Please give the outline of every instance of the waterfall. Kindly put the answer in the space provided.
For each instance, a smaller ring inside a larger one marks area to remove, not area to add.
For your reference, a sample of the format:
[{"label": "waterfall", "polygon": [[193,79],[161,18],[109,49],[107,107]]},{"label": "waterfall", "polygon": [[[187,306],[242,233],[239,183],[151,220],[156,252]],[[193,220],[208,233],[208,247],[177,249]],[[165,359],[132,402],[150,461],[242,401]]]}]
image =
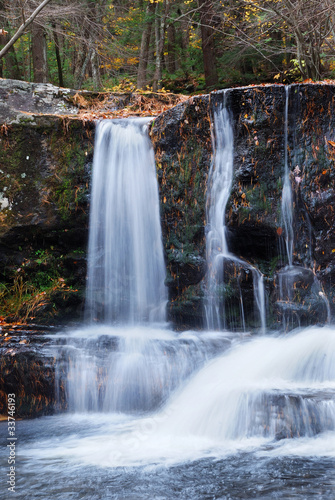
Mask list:
[{"label": "waterfall", "polygon": [[[233,131],[226,105],[226,92],[224,98],[224,104],[214,110],[214,147],[215,153],[209,174],[207,204],[207,224],[206,245],[207,261],[209,269],[207,279],[207,303],[205,308],[207,325],[210,330],[227,328],[225,305],[226,286],[224,282],[224,269],[229,263],[241,270],[251,273],[253,280],[254,300],[259,313],[261,328],[264,333],[266,327],[265,314],[265,298],[263,276],[255,267],[233,255],[228,249],[227,232],[225,223],[226,213],[226,208],[230,194],[233,180],[233,154],[234,150]],[[245,330],[245,321],[242,291],[240,289],[240,313],[242,330]]]},{"label": "waterfall", "polygon": [[165,271],[160,221],[158,191],[153,150],[148,135],[148,124],[150,119],[105,120],[97,124],[91,197],[88,264],[87,299],[86,303],[87,317],[91,322],[100,320],[107,325],[115,322],[132,324],[141,322],[164,321],[167,295],[164,283]]},{"label": "waterfall", "polygon": [[[49,449],[48,453],[57,458],[65,456],[85,464],[112,467],[181,462],[200,458],[227,455],[231,458],[241,451],[255,450],[256,454],[261,453],[271,457],[286,453],[298,456],[307,447],[311,456],[322,456],[326,453],[334,458],[335,420],[335,334],[334,329],[314,327],[278,337],[264,336],[232,343],[231,348],[219,356],[211,360],[184,383],[165,403],[152,412],[118,423],[112,428],[98,430],[98,436],[72,436],[64,443],[55,442],[56,449]],[[156,375],[159,382],[155,390],[163,389],[168,380],[163,362]],[[37,454],[44,451],[39,441],[36,446]],[[138,380],[133,374],[132,381],[135,389]],[[160,356],[163,361],[163,349]]]},{"label": "waterfall", "polygon": [[335,403],[334,399],[335,379],[335,340],[334,331],[328,328],[321,329],[313,328],[288,337],[264,337],[237,346],[218,358],[212,361],[195,376],[191,380],[186,387],[169,402],[169,416],[164,425],[164,432],[173,431],[177,435],[189,434],[220,440],[234,440],[256,437],[267,437],[279,439],[291,437],[312,437],[319,433],[335,430]]},{"label": "waterfall", "polygon": [[167,297],[165,283],[165,268],[160,221],[158,190],[153,149],[148,134],[149,119],[104,120],[97,125],[93,169],[90,216],[86,312],[87,322],[90,326],[67,334],[65,344],[60,352],[56,370],[57,394],[63,388],[68,409],[75,412],[100,411],[143,411],[151,407],[175,386],[179,377],[185,376],[191,371],[192,359],[186,367],[180,366],[175,372],[175,378],[168,383],[163,394],[161,390],[163,374],[172,370],[168,363],[155,371],[161,350],[167,347],[161,338],[164,334],[159,330],[153,335],[150,329],[156,324],[163,326]]},{"label": "waterfall", "polygon": [[[330,324],[331,316],[329,302],[322,289],[322,287],[313,270],[302,266],[293,264],[294,236],[294,216],[293,197],[288,158],[289,106],[290,86],[286,85],[285,90],[284,133],[284,182],[282,192],[281,212],[282,216],[282,224],[284,231],[285,248],[283,249],[286,254],[288,264],[278,272],[278,295],[279,299],[277,302],[282,315],[282,323],[285,330],[301,325],[301,320],[306,313],[309,315],[313,314],[311,305],[315,304],[314,309],[323,310],[323,317],[326,322]],[[311,234],[312,230],[308,215],[306,217],[309,228],[309,247],[312,240]],[[305,305],[307,296],[306,291],[309,291],[310,308]],[[311,250],[310,248],[310,263],[312,263]]]},{"label": "waterfall", "polygon": [[164,283],[165,273],[159,212],[158,191],[153,150],[148,135],[148,119],[133,119],[129,120],[108,120],[100,122],[97,127],[93,171],[89,242],[87,298],[86,306],[89,326],[67,333],[65,343],[61,349],[56,367],[57,395],[63,391],[68,410],[75,413],[98,412],[141,412],[151,410],[160,405],[183,380],[226,346],[227,341],[218,334],[212,336],[191,334],[180,336],[164,328],[165,310],[167,295]]},{"label": "waterfall", "polygon": [[192,372],[198,369],[207,361],[229,346],[231,341],[220,332],[198,334],[190,332],[177,335],[173,332],[148,326],[116,327],[102,325],[91,328],[82,328],[69,333],[66,338],[67,343],[58,360],[56,377],[58,393],[63,387],[68,410],[81,413],[94,412],[109,413],[113,412],[140,413],[153,410],[160,406],[178,386],[181,382],[190,376]]},{"label": "waterfall", "polygon": [[[209,329],[221,329],[220,306],[220,298],[218,292],[218,280],[219,266],[223,267],[225,260],[230,255],[228,249],[226,234],[225,217],[226,206],[230,195],[233,177],[233,132],[226,107],[224,107],[214,113],[215,158],[209,173],[209,197],[207,219],[207,223],[208,231],[206,237],[206,243],[207,261],[209,265],[208,282],[207,286],[209,295],[206,309],[207,325]],[[244,320],[244,314],[240,315]]]},{"label": "waterfall", "polygon": [[289,173],[288,158],[288,115],[289,93],[289,86],[285,85],[285,100],[284,145],[284,183],[282,193],[282,218],[285,231],[284,235],[285,239],[286,252],[288,260],[288,265],[292,267],[293,259],[293,246],[294,242],[293,221],[293,207],[292,190]]}]

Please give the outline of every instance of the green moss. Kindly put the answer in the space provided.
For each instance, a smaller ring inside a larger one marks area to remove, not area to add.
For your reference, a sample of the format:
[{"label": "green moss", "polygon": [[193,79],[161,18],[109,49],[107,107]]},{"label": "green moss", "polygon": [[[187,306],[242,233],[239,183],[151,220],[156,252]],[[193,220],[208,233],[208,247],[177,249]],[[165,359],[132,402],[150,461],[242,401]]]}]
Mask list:
[{"label": "green moss", "polygon": [[80,206],[84,204],[88,195],[89,185],[89,178],[86,166],[93,156],[93,143],[88,141],[83,148],[83,135],[71,134],[71,142],[65,133],[62,137],[55,132],[50,138],[49,143],[50,150],[57,163],[57,170],[56,175],[48,179],[48,184],[52,189],[51,200],[56,206],[63,221],[67,221],[73,217],[73,212],[77,212]]},{"label": "green moss", "polygon": [[[195,250],[194,242],[197,238],[199,231],[203,231],[204,221],[204,212],[206,185],[206,179],[202,171],[202,146],[192,139],[179,154],[172,160],[168,158],[162,160],[162,167],[158,172],[161,183],[161,191],[163,202],[161,205],[161,210],[163,217],[167,222],[169,230],[172,235],[167,237],[168,245],[175,244],[193,245]],[[169,186],[168,190],[163,186]]]},{"label": "green moss", "polygon": [[[77,235],[73,244],[70,232],[63,232],[85,227],[87,220],[87,201],[93,146],[93,137],[91,125],[85,126],[78,120],[72,120],[66,124],[61,117],[37,117],[33,125],[27,121],[1,129],[0,141],[0,194],[8,200],[9,205],[0,210],[0,235],[4,238],[9,238],[9,250],[1,269],[3,284],[0,291],[0,314],[16,321],[26,321],[34,317],[46,318],[50,321],[57,316],[61,315],[68,300],[73,302],[75,296],[81,295],[81,289],[84,285],[83,271],[75,271],[85,266],[84,262],[76,262],[86,250],[77,246],[77,256],[65,262],[67,255],[72,249],[72,244],[80,245],[81,234]],[[13,234],[17,235],[17,245]],[[57,294],[57,301],[53,298]],[[70,287],[75,283],[75,288]]]},{"label": "green moss", "polygon": [[28,322],[34,320],[46,322],[50,321],[53,322],[56,317],[62,314],[64,306],[69,299],[73,300],[74,295],[78,296],[77,300],[81,301],[83,297],[82,291],[80,287],[75,289],[71,285],[71,276],[64,278],[64,274],[63,255],[60,255],[51,249],[42,248],[31,252],[30,257],[23,262],[20,268],[8,268],[6,279],[6,283],[2,283],[0,287],[0,315],[7,318],[8,321],[13,321]]},{"label": "green moss", "polygon": [[252,209],[258,212],[267,212],[271,211],[271,203],[268,199],[266,195],[266,188],[262,184],[246,191],[246,200],[250,205]]}]

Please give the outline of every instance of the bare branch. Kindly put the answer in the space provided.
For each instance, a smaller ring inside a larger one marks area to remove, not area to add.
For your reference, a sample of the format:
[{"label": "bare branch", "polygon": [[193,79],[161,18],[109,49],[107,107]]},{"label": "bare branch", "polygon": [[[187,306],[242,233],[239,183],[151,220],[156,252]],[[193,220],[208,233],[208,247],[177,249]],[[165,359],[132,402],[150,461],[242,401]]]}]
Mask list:
[{"label": "bare branch", "polygon": [[31,15],[20,27],[15,34],[11,39],[0,52],[0,59],[5,55],[14,44],[22,35],[27,27],[32,23],[35,18],[39,13],[51,0],[44,0],[35,10]]}]

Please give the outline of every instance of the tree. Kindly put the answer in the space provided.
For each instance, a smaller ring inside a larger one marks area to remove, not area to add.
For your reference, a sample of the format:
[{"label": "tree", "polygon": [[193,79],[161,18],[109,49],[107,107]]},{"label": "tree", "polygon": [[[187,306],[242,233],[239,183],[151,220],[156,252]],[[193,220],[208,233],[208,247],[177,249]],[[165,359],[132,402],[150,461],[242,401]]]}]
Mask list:
[{"label": "tree", "polygon": [[154,15],[156,8],[156,0],[148,2],[147,6],[145,19],[140,48],[138,69],[137,76],[137,89],[145,89],[147,82],[147,70],[149,58],[150,42],[152,38],[152,34],[154,21]]},{"label": "tree", "polygon": [[14,35],[5,46],[1,49],[0,54],[0,59],[9,51],[14,44],[23,34],[28,26],[31,24],[41,11],[51,0],[43,0],[40,4],[33,12],[28,19],[24,21]]},{"label": "tree", "polygon": [[215,44],[215,28],[214,30],[215,21],[213,9],[213,4],[211,0],[198,0],[200,11],[200,20],[203,56],[206,85],[208,88],[212,88],[218,85],[218,79],[216,63]]},{"label": "tree", "polygon": [[303,79],[310,78],[314,80],[320,79],[324,71],[324,65],[328,58],[334,59],[334,23],[335,5],[332,0],[233,0],[226,5],[220,31],[230,38],[231,46],[240,47],[240,54],[251,49],[261,58],[271,64],[274,70],[282,75],[291,73],[294,77],[294,68],[298,69]]},{"label": "tree", "polygon": [[47,52],[46,35],[44,27],[34,21],[31,25],[32,43],[32,57],[33,65],[34,81],[40,83],[46,83],[48,79]]},{"label": "tree", "polygon": [[165,40],[166,30],[167,16],[168,18],[170,4],[168,0],[163,0],[161,11],[160,8],[160,4],[157,2],[156,9],[155,39],[156,50],[155,63],[155,70],[153,80],[153,90],[156,91],[161,88],[162,73],[163,57]]}]

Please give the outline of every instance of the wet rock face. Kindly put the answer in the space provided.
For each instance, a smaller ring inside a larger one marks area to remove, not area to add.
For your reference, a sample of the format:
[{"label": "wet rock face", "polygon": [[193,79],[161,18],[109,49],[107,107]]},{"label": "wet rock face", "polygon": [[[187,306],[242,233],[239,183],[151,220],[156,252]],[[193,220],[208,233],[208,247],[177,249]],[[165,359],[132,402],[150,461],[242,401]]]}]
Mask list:
[{"label": "wet rock face", "polygon": [[[231,234],[229,238],[232,252],[252,262],[261,261],[270,261],[277,253],[277,229],[279,225],[282,180],[284,169],[284,119],[285,95],[283,87],[274,86],[270,89],[266,87],[259,87],[243,89],[234,89],[227,92],[227,106],[231,113],[232,125],[234,129],[234,176],[231,196],[227,206],[226,223]],[[218,93],[211,96],[213,110],[222,103],[222,95]]]},{"label": "wet rock face", "polygon": [[[2,301],[5,305],[0,316],[11,316],[11,320],[37,321],[46,324],[67,319],[80,319],[85,285],[86,263],[83,257],[86,252],[88,228],[88,205],[94,134],[94,124],[73,120],[68,120],[55,116],[35,115],[33,120],[5,125],[0,130],[0,275],[3,286]],[[13,300],[18,301],[29,295],[38,297],[46,290],[51,291],[48,300],[38,300],[40,306],[30,313],[29,308],[34,305],[34,301],[13,307]],[[63,304],[58,295],[64,298]],[[68,311],[72,303],[72,312]],[[79,299],[74,300],[75,293]]]},{"label": "wet rock face", "polygon": [[329,313],[328,303],[319,281],[311,268],[296,266],[287,266],[282,268],[276,273],[275,278],[276,287],[275,290],[275,297],[272,298],[277,319],[278,325],[282,325],[288,330],[301,326],[307,326],[311,324],[323,324],[327,322]]},{"label": "wet rock face", "polygon": [[[294,295],[292,304],[285,304],[293,312],[301,307],[302,315],[296,322],[305,324],[307,316],[311,310],[310,321],[314,323],[324,322],[327,316],[325,299],[320,297],[319,292],[325,293],[330,302],[331,311],[335,314],[335,302],[332,283],[335,277],[334,194],[335,116],[333,112],[335,89],[334,85],[300,84],[290,86],[287,93],[284,86],[280,85],[239,88],[210,94],[210,98],[199,97],[189,103],[180,105],[157,119],[152,130],[152,136],[158,163],[158,176],[160,184],[163,233],[169,271],[168,285],[170,290],[170,318],[186,326],[199,326],[199,319],[203,317],[206,264],[204,260],[202,266],[191,264],[205,258],[205,226],[206,181],[211,160],[212,149],[209,123],[215,112],[225,101],[230,113],[234,131],[234,180],[226,211],[229,250],[238,257],[252,264],[264,274],[269,314],[267,320],[271,326],[282,325],[283,308],[278,307],[278,280],[274,274],[287,265],[281,203],[285,166],[285,102],[288,95],[287,140],[288,147],[287,164],[290,174],[294,207],[293,228],[294,234],[293,265],[309,268],[317,282],[312,292]],[[191,163],[203,182],[204,192],[200,195],[196,222],[191,213],[194,207],[180,196],[173,197],[177,179]],[[194,138],[200,141],[202,154],[200,164],[196,154],[191,161]],[[245,314],[253,320],[252,301],[247,299],[251,292],[246,290]],[[196,106],[197,110],[196,120],[192,112]],[[237,283],[233,295],[238,296]],[[167,179],[166,172],[171,172]]]},{"label": "wet rock face", "polygon": [[[286,91],[284,86],[273,85],[233,89],[192,98],[159,115],[154,121],[150,133],[155,152],[160,193],[162,228],[167,270],[166,283],[169,289],[168,316],[177,328],[204,327],[204,298],[206,290],[206,213],[207,179],[213,155],[211,123],[215,110],[227,102],[234,130],[234,175],[232,188],[226,211],[226,222],[229,249],[234,255],[259,269],[264,274],[268,311],[268,325],[281,325],[283,299],[278,298],[278,278],[281,269],[288,265],[285,249],[281,202],[285,164],[285,113]],[[0,276],[6,287],[18,289],[21,282],[32,284],[35,289],[26,288],[25,293],[42,293],[52,281],[55,287],[46,301],[40,300],[31,315],[29,301],[16,310],[16,318],[45,323],[80,318],[83,308],[86,268],[86,252],[88,229],[89,192],[94,140],[94,123],[77,118],[84,94],[86,103],[98,96],[40,84],[0,81],[0,123]],[[287,156],[294,203],[294,265],[309,269],[317,280],[316,295],[321,291],[328,297],[333,314],[335,310],[334,282],[335,278],[335,206],[334,179],[335,139],[333,110],[335,91],[334,85],[301,84],[290,86],[288,93]],[[312,310],[316,322],[325,322],[324,301],[311,294],[295,294],[287,308]],[[256,326],[252,293],[252,280],[243,280],[244,310],[249,326]],[[234,272],[229,275],[230,309],[238,311],[241,284],[233,285]],[[106,109],[130,104],[131,95],[104,97]],[[233,317],[230,325],[238,324]]]},{"label": "wet rock face", "polygon": [[[0,337],[0,415],[7,416],[7,395],[15,393],[15,418],[34,417],[54,413],[56,404],[55,383],[55,361],[53,353],[48,347],[51,343],[50,338],[45,337],[45,333],[32,329],[27,330],[19,329],[2,329]],[[60,388],[58,398],[60,406],[65,398]]]},{"label": "wet rock face", "polygon": [[306,236],[297,238],[297,253],[303,254],[305,244],[312,243],[312,261],[314,262],[316,274],[322,284],[328,298],[334,315],[335,298],[333,285],[335,277],[335,187],[335,115],[334,111],[335,99],[335,87],[331,85],[298,85],[294,89],[295,106],[297,111],[293,125],[293,147],[290,154],[292,169],[295,173],[293,180],[299,211],[296,215],[297,234]]},{"label": "wet rock face", "polygon": [[206,273],[205,240],[205,227],[206,217],[205,213],[207,178],[211,160],[211,134],[208,96],[195,97],[163,114],[156,119],[150,133],[155,150],[160,194],[162,229],[167,267],[167,275],[166,284],[169,290],[168,318],[178,325],[197,327],[202,326],[203,318],[202,289],[200,285]]}]

